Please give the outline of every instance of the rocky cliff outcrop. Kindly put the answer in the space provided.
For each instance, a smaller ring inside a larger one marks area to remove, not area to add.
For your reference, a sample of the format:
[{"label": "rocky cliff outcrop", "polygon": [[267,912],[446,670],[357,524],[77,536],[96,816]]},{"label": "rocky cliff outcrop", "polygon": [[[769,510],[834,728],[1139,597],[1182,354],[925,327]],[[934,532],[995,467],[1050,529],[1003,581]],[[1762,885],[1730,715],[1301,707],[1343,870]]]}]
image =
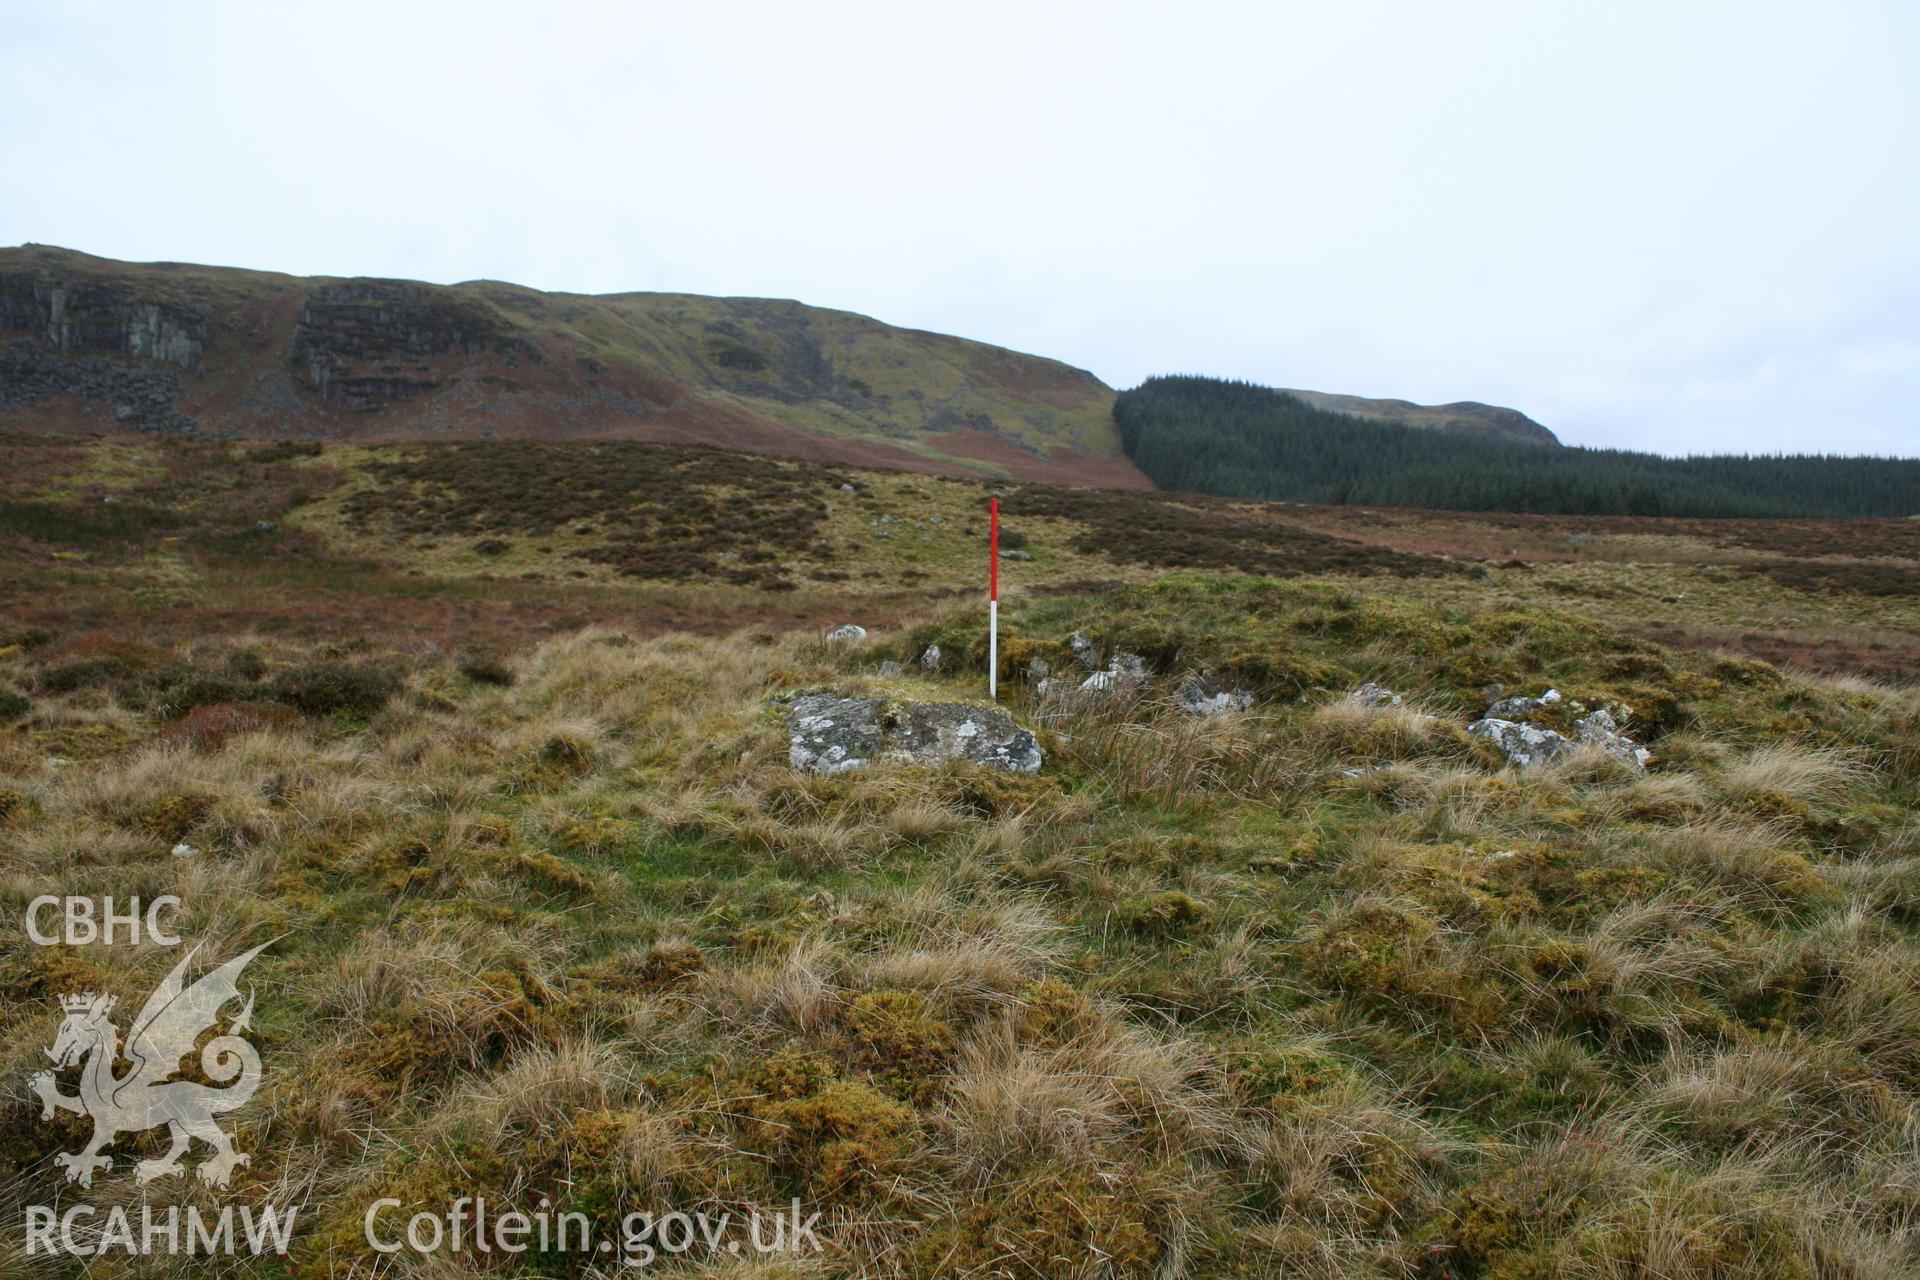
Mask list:
[{"label": "rocky cliff outcrop", "polygon": [[199,368],[209,340],[205,318],[185,309],[143,297],[117,286],[98,282],[61,280],[36,272],[0,273],[0,331],[33,333],[61,353],[111,353],[156,360],[190,370]]},{"label": "rocky cliff outcrop", "polygon": [[448,355],[475,356],[489,352],[534,357],[533,349],[490,309],[454,299],[446,291],[407,281],[368,279],[322,285],[308,293],[295,326],[290,359],[296,371],[329,402],[350,409],[369,409],[427,393],[439,387],[444,375],[431,358]]},{"label": "rocky cliff outcrop", "polygon": [[197,424],[177,409],[180,372],[150,361],[131,361],[93,354],[60,354],[37,341],[15,339],[0,350],[0,412],[37,405],[56,397],[69,396],[101,403],[109,407],[118,426],[141,431],[193,434]]}]

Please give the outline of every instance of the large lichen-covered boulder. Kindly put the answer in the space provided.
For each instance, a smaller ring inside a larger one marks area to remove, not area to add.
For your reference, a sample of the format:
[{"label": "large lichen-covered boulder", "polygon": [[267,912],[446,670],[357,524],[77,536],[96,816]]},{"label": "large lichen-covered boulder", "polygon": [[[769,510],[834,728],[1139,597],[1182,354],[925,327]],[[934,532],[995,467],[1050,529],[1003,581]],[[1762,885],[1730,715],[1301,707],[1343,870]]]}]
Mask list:
[{"label": "large lichen-covered boulder", "polygon": [[1044,757],[1032,733],[1019,727],[1003,709],[944,702],[909,702],[880,698],[850,698],[826,691],[802,695],[789,711],[790,763],[796,768],[831,774],[883,763],[934,764],[959,759],[1022,773],[1037,772]]}]

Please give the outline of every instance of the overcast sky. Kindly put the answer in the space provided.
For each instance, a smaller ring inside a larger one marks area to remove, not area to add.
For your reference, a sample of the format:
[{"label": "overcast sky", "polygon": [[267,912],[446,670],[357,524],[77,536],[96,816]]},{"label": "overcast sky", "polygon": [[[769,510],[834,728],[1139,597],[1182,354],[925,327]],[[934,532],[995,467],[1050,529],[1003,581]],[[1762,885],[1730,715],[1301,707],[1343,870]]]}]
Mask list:
[{"label": "overcast sky", "polygon": [[1201,372],[1281,385],[1435,402],[1471,398],[1520,407],[1572,442],[1679,451],[1782,450],[1920,453],[1920,6],[1912,3],[1406,4],[721,4],[531,5],[61,3],[10,3],[0,53],[9,110],[0,175],[0,243],[51,242],[106,256],[450,281],[487,277],[586,293],[647,289],[791,297],[1061,358],[1123,388],[1154,372]]}]

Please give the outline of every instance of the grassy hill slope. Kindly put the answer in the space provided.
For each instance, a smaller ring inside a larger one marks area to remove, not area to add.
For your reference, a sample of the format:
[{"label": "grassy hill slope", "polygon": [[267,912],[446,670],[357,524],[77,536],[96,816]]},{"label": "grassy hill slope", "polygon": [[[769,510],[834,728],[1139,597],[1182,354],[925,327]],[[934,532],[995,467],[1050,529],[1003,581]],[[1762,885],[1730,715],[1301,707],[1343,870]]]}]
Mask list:
[{"label": "grassy hill slope", "polygon": [[439,287],[402,281],[314,279],[186,264],[128,264],[44,246],[0,250],[0,334],[8,335],[0,386],[0,426],[41,431],[125,429],[283,439],[616,438],[696,443],[913,469],[1137,487],[1148,484],[1123,456],[1111,419],[1112,391],[1083,370],[959,338],[897,328],[865,317],[778,300],[635,293],[604,296],[552,294],[490,281]]},{"label": "grassy hill slope", "polygon": [[1548,429],[1517,410],[1468,400],[1441,405],[1418,405],[1402,399],[1383,399],[1291,389],[1287,391],[1317,408],[1363,418],[1538,444],[1558,445],[1558,438]]}]

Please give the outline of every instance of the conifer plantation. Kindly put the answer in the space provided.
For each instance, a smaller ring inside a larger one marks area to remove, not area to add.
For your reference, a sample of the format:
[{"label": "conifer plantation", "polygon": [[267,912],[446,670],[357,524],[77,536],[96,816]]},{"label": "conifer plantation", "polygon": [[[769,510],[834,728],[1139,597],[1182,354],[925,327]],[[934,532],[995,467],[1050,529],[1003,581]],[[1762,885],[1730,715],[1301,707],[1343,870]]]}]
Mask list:
[{"label": "conifer plantation", "polygon": [[1675,458],[1623,450],[1542,445],[1382,422],[1316,409],[1297,396],[1246,382],[1179,376],[1154,378],[1119,396],[1114,412],[1128,456],[1159,486],[1175,490],[1282,501],[1548,514],[1731,517],[1827,517],[1904,516],[1920,513],[1920,461],[1866,457],[1713,455]]}]

